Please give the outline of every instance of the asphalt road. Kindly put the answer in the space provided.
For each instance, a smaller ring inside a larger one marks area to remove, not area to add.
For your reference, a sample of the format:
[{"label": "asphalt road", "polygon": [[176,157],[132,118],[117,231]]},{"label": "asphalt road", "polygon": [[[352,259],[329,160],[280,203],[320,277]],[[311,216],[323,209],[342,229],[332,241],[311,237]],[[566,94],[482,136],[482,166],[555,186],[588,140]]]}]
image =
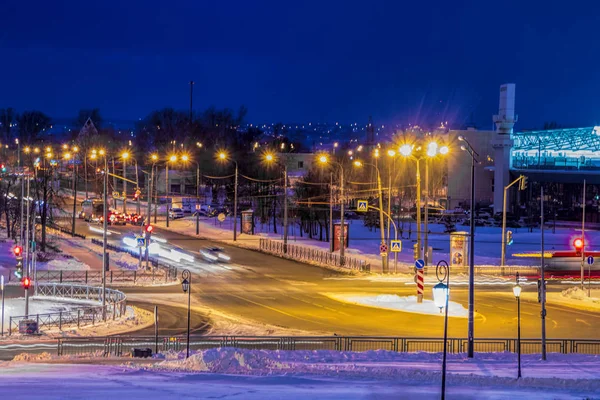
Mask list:
[{"label": "asphalt road", "polygon": [[[203,239],[193,238],[155,227],[155,232],[182,249],[197,254],[199,248],[213,244],[223,247],[232,258],[230,265],[218,265],[199,262],[184,265],[193,272],[193,303],[219,312],[264,324],[316,333],[347,335],[387,335],[421,337],[440,337],[443,333],[443,318],[437,315],[424,315],[373,308],[339,302],[328,297],[326,293],[384,294],[415,295],[415,287],[404,283],[374,281],[350,278],[343,274]],[[510,285],[498,286],[477,286],[475,298],[475,337],[516,337],[516,304]],[[581,311],[548,303],[547,308],[547,338],[597,338],[597,331],[600,326],[600,313]],[[168,304],[169,310],[184,309],[186,303],[179,286],[166,286],[158,288],[135,288],[126,290],[137,302]],[[541,324],[539,303],[522,300],[522,337],[539,337]],[[467,318],[449,318],[449,336],[467,337]],[[161,333],[185,329],[186,320],[179,311],[175,311]],[[468,294],[465,286],[454,286],[451,290],[451,300],[460,303],[467,309]],[[210,322],[210,315],[194,312],[193,320],[198,319],[197,328],[205,329]],[[80,220],[77,231],[93,237],[86,224]],[[118,226],[109,228],[116,232],[128,232],[139,228]],[[524,291],[536,291],[535,286],[527,286]],[[426,288],[426,298],[431,298],[430,288]],[[110,240],[118,240],[118,235],[112,235]]]}]

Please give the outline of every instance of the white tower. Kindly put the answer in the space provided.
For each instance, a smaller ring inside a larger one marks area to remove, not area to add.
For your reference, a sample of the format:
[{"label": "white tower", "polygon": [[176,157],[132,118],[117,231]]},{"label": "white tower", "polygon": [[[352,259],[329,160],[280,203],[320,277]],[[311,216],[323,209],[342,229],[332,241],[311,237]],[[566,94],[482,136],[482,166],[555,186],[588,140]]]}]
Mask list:
[{"label": "white tower", "polygon": [[494,149],[494,213],[498,212],[502,212],[503,196],[503,188],[510,183],[511,149],[514,143],[511,137],[514,125],[517,121],[518,116],[515,113],[515,84],[509,83],[500,86],[499,110],[498,115],[493,115],[493,120],[496,126],[496,135],[492,141],[492,145]]}]

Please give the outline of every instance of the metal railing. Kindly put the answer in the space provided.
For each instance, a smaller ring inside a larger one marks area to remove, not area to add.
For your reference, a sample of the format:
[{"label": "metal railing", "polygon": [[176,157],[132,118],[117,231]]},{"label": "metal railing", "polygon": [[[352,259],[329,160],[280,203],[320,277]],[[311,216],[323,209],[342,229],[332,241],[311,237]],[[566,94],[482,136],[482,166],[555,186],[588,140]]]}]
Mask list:
[{"label": "metal railing", "polygon": [[259,239],[259,250],[266,253],[280,257],[302,262],[306,262],[323,266],[330,266],[350,269],[368,272],[370,271],[370,265],[366,262],[356,258],[345,256],[343,258],[343,265],[339,255],[323,250],[315,249],[297,245],[287,245],[287,253],[284,252],[284,246],[283,242],[267,239]]},{"label": "metal railing", "polygon": [[48,227],[57,230],[62,233],[65,234],[75,237],[83,239],[86,239],[86,236],[78,233],[77,232],[73,233],[71,229],[66,229],[58,225],[51,223],[53,224],[48,224]]},{"label": "metal railing", "polygon": [[[436,338],[408,337],[314,336],[295,337],[251,336],[190,336],[190,349],[197,350],[227,347],[260,350],[310,350],[353,351],[358,352],[378,350],[384,350],[403,353],[420,352],[438,353],[443,351],[443,339]],[[58,355],[74,354],[81,355],[99,353],[105,356],[121,356],[130,352],[133,347],[151,347],[156,352],[172,350],[178,351],[186,347],[186,336],[154,337],[122,337],[80,338],[59,338],[57,344]],[[589,339],[548,339],[547,344],[547,352],[569,354],[600,354],[600,340]],[[516,339],[500,338],[483,338],[474,340],[475,352],[516,352],[517,344]],[[534,354],[541,353],[541,339],[521,339],[521,350],[523,354]],[[448,338],[448,353],[466,353],[468,340],[464,338]]]},{"label": "metal railing", "polygon": [[[176,267],[160,262],[158,258],[152,257],[147,258],[154,268],[158,268],[164,270],[166,279],[173,280],[178,279],[178,270]],[[107,249],[112,251],[126,253],[134,257],[139,257],[139,250],[136,250],[110,244],[107,244]],[[91,240],[93,244],[101,246],[103,245],[102,241],[97,239],[92,238]]]},{"label": "metal railing", "polygon": [[[102,321],[104,312],[107,319],[116,319],[126,314],[126,295],[122,292],[112,289],[106,289],[106,309],[104,310],[102,305],[90,305],[73,308],[67,311],[62,311],[50,313],[34,314],[19,316],[11,316],[9,319],[9,328],[8,332],[10,336],[14,330],[18,332],[19,326],[19,322],[23,320],[35,320],[39,329],[57,327],[60,331],[65,327],[79,327],[87,325],[93,325],[98,321]],[[83,285],[37,283],[37,296],[48,296],[62,298],[68,301],[70,299],[94,301],[102,304],[103,289],[100,287],[95,287]]]},{"label": "metal railing", "polygon": [[[121,284],[132,285],[139,285],[159,283],[165,283],[177,281],[178,277],[168,273],[168,270],[152,270],[152,272],[143,272],[124,270],[111,270],[106,273],[107,285],[117,285]],[[43,283],[68,283],[91,284],[98,284],[102,283],[102,271],[94,271],[50,270],[40,270],[36,272],[36,282]],[[16,276],[13,271],[9,271],[8,282],[20,283],[20,281]]]}]

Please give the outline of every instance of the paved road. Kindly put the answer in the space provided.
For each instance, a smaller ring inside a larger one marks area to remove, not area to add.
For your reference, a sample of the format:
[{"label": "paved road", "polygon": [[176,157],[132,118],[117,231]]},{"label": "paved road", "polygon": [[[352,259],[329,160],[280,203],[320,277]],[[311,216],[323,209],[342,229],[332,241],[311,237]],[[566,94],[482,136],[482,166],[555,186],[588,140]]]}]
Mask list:
[{"label": "paved road", "polygon": [[[188,266],[194,274],[193,302],[227,314],[253,320],[260,323],[313,332],[343,335],[387,335],[439,337],[443,334],[443,319],[438,316],[405,313],[342,303],[327,297],[326,293],[360,293],[414,295],[414,286],[391,282],[378,282],[348,278],[342,274],[240,248],[219,244],[231,255],[234,265],[214,265],[199,262]],[[516,337],[516,303],[511,294],[511,286],[478,286],[475,298],[476,319],[475,324],[475,334],[479,337]],[[600,313],[586,312],[548,304],[547,329],[549,338],[597,338],[597,330],[600,326]],[[524,337],[540,337],[540,305],[536,302],[522,301],[522,333]],[[194,253],[203,246],[214,244],[209,240],[192,238],[156,227],[156,232],[173,244]],[[139,301],[141,295],[146,294],[149,304],[155,299],[160,302],[161,296],[172,298],[180,289],[172,286],[152,289],[137,288],[130,290],[132,297]],[[449,324],[449,336],[466,337],[467,327],[467,318],[451,318]],[[467,307],[467,296],[466,286],[452,288],[452,300]],[[91,236],[86,224],[80,222],[77,227],[81,232]],[[129,227],[111,227],[115,232],[127,232],[136,228]],[[528,286],[524,291],[536,291],[535,286]],[[180,296],[181,304],[185,305],[184,297]],[[180,322],[185,323],[184,317]]]}]

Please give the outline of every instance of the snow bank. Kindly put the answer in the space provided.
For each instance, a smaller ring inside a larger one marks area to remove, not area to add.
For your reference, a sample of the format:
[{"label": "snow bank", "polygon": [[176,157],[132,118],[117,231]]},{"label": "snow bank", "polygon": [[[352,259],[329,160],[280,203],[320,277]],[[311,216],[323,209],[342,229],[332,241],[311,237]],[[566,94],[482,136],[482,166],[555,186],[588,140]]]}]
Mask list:
[{"label": "snow bank", "polygon": [[69,270],[74,271],[91,270],[90,266],[75,259],[69,258],[58,258],[45,263],[38,263],[37,266],[38,270]]},{"label": "snow bank", "polygon": [[[324,295],[335,300],[354,304],[364,306],[420,314],[444,316],[444,315],[432,300],[423,299],[423,303],[417,303],[417,296],[400,296],[393,294],[367,295],[368,294],[344,294],[324,293]],[[464,308],[461,304],[455,302],[449,301],[448,315],[452,317],[468,317],[468,310]]]}]

